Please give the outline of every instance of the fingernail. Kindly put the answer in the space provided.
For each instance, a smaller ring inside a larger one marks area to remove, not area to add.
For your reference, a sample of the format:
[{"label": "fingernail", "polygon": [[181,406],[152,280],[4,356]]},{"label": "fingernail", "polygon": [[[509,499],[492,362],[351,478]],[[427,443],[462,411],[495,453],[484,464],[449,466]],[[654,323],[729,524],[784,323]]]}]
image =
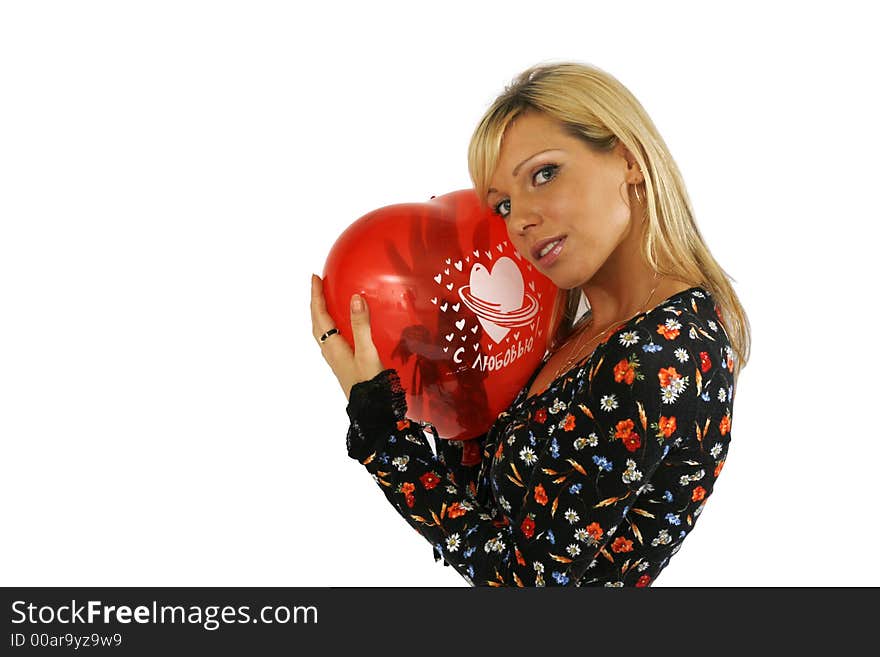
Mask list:
[{"label": "fingernail", "polygon": [[363,309],[363,300],[357,295],[353,295],[351,302],[351,308],[353,312],[361,312]]}]

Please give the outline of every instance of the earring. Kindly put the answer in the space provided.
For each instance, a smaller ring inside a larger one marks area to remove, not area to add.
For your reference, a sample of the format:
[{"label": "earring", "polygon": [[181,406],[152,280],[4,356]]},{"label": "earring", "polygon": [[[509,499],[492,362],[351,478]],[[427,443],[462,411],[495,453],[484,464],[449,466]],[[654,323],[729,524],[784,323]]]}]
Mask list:
[{"label": "earring", "polygon": [[634,192],[637,199],[640,204],[644,203],[643,202],[643,201],[639,194],[638,189],[638,184],[637,184],[635,185],[634,186]]}]

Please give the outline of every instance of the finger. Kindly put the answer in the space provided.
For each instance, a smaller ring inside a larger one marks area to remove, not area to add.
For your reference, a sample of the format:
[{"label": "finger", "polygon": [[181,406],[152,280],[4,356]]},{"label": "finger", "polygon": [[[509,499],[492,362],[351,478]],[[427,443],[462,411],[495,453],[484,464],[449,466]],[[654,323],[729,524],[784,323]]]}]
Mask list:
[{"label": "finger", "polygon": [[354,344],[356,349],[359,347],[372,342],[369,311],[365,299],[357,294],[353,294],[350,301],[351,320]]},{"label": "finger", "polygon": [[316,275],[312,274],[311,281],[311,307],[316,311],[326,313],[326,304],[323,292],[323,282],[321,278]]},{"label": "finger", "polygon": [[354,346],[355,358],[362,363],[372,363],[378,360],[378,354],[372,339],[369,308],[364,297],[354,294],[350,302],[351,314],[352,336]]},{"label": "finger", "polygon": [[328,337],[324,343],[321,343],[321,350],[324,357],[332,367],[341,366],[351,362],[354,358],[354,354],[348,342],[342,337],[341,333],[334,333]]},{"label": "finger", "polygon": [[323,343],[320,339],[330,329],[336,328],[336,324],[332,317],[327,310],[323,290],[323,282],[321,278],[313,274],[311,281],[311,310],[313,326],[313,335],[321,349],[322,355],[336,372],[339,363],[349,363],[353,358],[353,352],[346,339],[338,332],[329,335]]},{"label": "finger", "polygon": [[330,329],[335,327],[335,323],[327,310],[325,299],[323,293],[323,283],[320,277],[313,274],[311,281],[311,304],[310,304],[313,327],[313,335],[316,340],[320,340],[320,336]]}]

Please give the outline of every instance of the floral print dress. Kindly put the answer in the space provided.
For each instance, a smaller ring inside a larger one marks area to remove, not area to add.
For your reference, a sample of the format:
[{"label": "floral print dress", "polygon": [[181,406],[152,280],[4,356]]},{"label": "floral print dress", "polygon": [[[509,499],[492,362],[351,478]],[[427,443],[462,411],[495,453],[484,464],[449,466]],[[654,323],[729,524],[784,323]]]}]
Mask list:
[{"label": "floral print dress", "polygon": [[734,357],[718,308],[706,288],[692,286],[620,325],[586,358],[556,379],[542,394],[526,397],[541,366],[485,435],[479,437],[483,460],[476,466],[461,466],[462,443],[438,439],[436,455],[423,432],[432,426],[406,417],[405,392],[394,369],[352,387],[347,411],[351,422],[347,438],[348,454],[368,469],[390,503],[417,532],[431,543],[436,557],[452,567],[470,584],[480,586],[650,586],[692,530],[722,470],[730,442],[734,388]]}]

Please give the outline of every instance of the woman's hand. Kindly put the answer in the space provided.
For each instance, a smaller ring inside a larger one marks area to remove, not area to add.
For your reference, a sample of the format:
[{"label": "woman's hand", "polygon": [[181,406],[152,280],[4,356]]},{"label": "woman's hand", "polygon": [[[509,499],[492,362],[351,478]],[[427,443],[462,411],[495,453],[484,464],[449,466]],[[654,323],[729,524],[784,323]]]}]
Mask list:
[{"label": "woman's hand", "polygon": [[[319,339],[325,332],[335,327],[335,323],[327,311],[323,291],[323,282],[320,277],[313,274],[311,284],[311,312],[313,327],[313,336],[320,346],[323,355],[339,381],[347,400],[349,399],[351,388],[356,383],[372,379],[384,369],[375,346],[372,340],[369,311],[365,301],[358,295],[353,295],[351,301],[351,324],[353,333],[354,353],[344,338],[338,333],[333,334],[322,344]],[[356,305],[358,299],[362,305],[362,310],[357,310]]]}]

